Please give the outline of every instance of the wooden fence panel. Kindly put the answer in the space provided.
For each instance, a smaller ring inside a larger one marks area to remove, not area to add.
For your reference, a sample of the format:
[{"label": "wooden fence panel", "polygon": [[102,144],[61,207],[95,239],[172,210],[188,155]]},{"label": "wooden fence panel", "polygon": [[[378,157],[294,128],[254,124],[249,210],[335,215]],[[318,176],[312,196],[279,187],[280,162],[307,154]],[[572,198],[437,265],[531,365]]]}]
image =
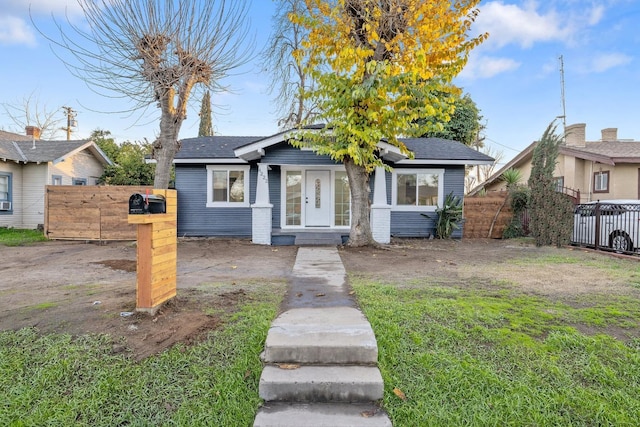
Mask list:
[{"label": "wooden fence panel", "polygon": [[152,186],[47,186],[45,200],[45,234],[49,239],[70,240],[137,240],[137,229],[135,225],[128,223],[128,207],[129,197],[135,193],[145,194],[147,190],[151,191]]},{"label": "wooden fence panel", "polygon": [[[496,192],[486,196],[482,196],[465,197],[464,202],[464,216],[465,220],[464,225],[463,238],[501,238],[505,229],[511,220],[513,214],[510,206],[505,201],[507,197],[507,192]],[[495,217],[495,223],[490,236],[489,233]],[[498,211],[500,212],[496,218]]]}]

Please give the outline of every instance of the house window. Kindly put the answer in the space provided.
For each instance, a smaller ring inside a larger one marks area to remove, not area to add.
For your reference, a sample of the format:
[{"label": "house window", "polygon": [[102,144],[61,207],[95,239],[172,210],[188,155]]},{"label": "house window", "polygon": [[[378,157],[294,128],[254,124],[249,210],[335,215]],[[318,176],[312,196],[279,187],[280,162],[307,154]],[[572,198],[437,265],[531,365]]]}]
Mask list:
[{"label": "house window", "polygon": [[62,176],[58,175],[53,175],[52,178],[52,185],[62,185]]},{"label": "house window", "polygon": [[393,176],[393,181],[392,194],[394,207],[400,210],[409,210],[413,209],[424,210],[433,210],[443,202],[444,175],[444,170],[440,169],[410,170],[400,170],[396,169]]},{"label": "house window", "polygon": [[350,190],[348,178],[346,172],[342,171],[336,171],[334,180],[335,190],[335,226],[350,226]]},{"label": "house window", "polygon": [[249,167],[222,167],[211,165],[207,167],[207,207],[228,207],[249,206]]},{"label": "house window", "polygon": [[72,178],[72,185],[87,185],[87,179],[83,178]]},{"label": "house window", "polygon": [[286,212],[286,217],[285,221],[286,225],[297,226],[301,225],[302,178],[302,171],[286,171],[286,207],[285,205]]},{"label": "house window", "polygon": [[609,191],[609,171],[600,171],[595,173],[594,174],[594,192],[599,193],[604,193]]},{"label": "house window", "polygon": [[12,209],[11,205],[12,197],[12,174],[8,173],[0,172],[0,214],[6,213]]},{"label": "house window", "polygon": [[554,177],[553,179],[555,190],[558,192],[562,192],[564,188],[564,178],[563,176],[561,177]]}]

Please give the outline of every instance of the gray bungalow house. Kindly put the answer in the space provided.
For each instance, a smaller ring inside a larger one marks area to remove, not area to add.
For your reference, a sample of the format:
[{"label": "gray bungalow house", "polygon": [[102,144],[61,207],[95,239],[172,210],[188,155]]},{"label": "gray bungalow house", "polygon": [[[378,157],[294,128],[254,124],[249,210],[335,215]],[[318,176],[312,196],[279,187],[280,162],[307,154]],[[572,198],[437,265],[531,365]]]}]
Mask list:
[{"label": "gray bungalow house", "polygon": [[[219,136],[181,139],[181,148],[175,158],[175,187],[178,192],[178,235],[183,236],[213,236],[250,237],[255,244],[275,245],[308,243],[319,236],[332,236],[338,243],[346,241],[350,228],[350,197],[347,176],[343,165],[324,155],[319,155],[310,149],[292,147],[288,142],[291,132],[287,131],[267,137]],[[371,178],[372,194],[371,223],[375,241],[388,244],[391,237],[427,237],[435,233],[435,214],[428,217],[421,214],[433,213],[438,206],[442,206],[445,195],[451,193],[462,197],[464,190],[465,165],[491,164],[493,159],[458,142],[434,138],[401,139],[416,156],[411,160],[396,147],[383,141],[378,144],[380,157],[393,168],[390,173],[379,167]],[[461,237],[460,229],[455,237]]]}]

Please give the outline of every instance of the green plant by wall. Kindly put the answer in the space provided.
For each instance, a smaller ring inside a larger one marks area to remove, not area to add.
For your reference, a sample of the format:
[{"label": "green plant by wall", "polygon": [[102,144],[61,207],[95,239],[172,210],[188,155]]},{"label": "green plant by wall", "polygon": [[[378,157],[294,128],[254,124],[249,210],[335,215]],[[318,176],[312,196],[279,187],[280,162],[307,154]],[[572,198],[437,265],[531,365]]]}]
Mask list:
[{"label": "green plant by wall", "polygon": [[493,230],[495,225],[502,210],[507,203],[510,199],[511,194],[518,184],[522,177],[522,172],[519,170],[510,168],[501,175],[500,179],[506,183],[507,195],[502,203],[496,212],[492,220],[487,237],[490,238],[493,234]]},{"label": "green plant by wall", "polygon": [[529,207],[530,193],[529,188],[522,186],[517,186],[509,191],[510,204],[513,215],[511,220],[503,232],[503,237],[504,239],[523,237],[527,235],[527,231],[521,221],[522,213]]},{"label": "green plant by wall", "polygon": [[[463,211],[462,198],[454,195],[452,191],[445,198],[443,206],[436,209],[437,218],[436,219],[436,237],[443,239],[449,239],[454,231],[460,228],[460,224],[462,220]],[[422,214],[428,217],[430,216]]]},{"label": "green plant by wall", "polygon": [[572,229],[572,204],[569,198],[556,190],[556,185],[553,178],[557,159],[559,146],[563,141],[562,137],[555,133],[557,126],[552,122],[545,131],[533,152],[531,175],[529,179],[530,197],[530,221],[531,235],[535,238],[536,246],[551,245],[559,246],[569,243]]}]

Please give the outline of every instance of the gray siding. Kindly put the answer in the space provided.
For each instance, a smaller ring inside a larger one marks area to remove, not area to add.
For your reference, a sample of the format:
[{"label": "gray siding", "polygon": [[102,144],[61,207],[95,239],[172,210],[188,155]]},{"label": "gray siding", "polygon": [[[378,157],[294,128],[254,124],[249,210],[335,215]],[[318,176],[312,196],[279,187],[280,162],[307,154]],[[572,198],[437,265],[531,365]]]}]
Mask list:
[{"label": "gray siding", "polygon": [[[250,207],[230,208],[206,208],[207,172],[205,165],[178,165],[176,169],[175,187],[178,193],[178,236],[200,236],[204,237],[215,236],[240,237],[250,237],[252,233],[252,215]],[[252,164],[250,172],[250,203],[255,202],[255,191],[257,175],[257,167]]]},{"label": "gray siding", "polygon": [[334,165],[339,164],[326,155],[318,155],[314,152],[309,150],[301,150],[284,143],[282,143],[268,149],[261,160],[262,163],[286,165]]},{"label": "gray siding", "polygon": [[[426,213],[427,217],[418,212],[396,211],[391,211],[391,235],[395,237],[426,237],[435,236],[435,224],[437,215],[434,213]],[[451,166],[445,167],[444,182],[444,195],[452,193],[457,196],[463,196],[464,192],[464,184],[465,170],[463,166]],[[391,173],[387,173],[386,176],[388,203],[391,204]],[[462,238],[462,227],[453,233],[452,238]],[[420,165],[418,168],[441,168],[444,166],[438,165],[439,166]]]},{"label": "gray siding", "polygon": [[273,206],[272,215],[272,229],[280,229],[281,227],[280,223],[281,217],[281,170],[279,166],[273,166],[269,173],[269,192],[270,202]]}]

